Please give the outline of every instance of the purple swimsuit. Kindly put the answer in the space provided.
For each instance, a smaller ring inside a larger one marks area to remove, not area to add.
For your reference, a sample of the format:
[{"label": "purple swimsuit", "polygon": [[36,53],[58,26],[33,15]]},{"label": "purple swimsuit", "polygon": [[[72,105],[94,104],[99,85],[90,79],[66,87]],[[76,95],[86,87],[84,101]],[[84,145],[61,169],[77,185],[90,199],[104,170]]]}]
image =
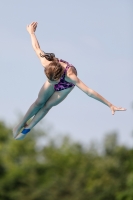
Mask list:
[{"label": "purple swimsuit", "polygon": [[63,75],[62,76],[59,83],[54,85],[55,92],[56,91],[60,91],[65,89],[70,88],[74,86],[75,86],[75,85],[69,82],[65,81],[65,76],[66,72],[69,68],[70,67],[74,66],[65,61],[61,59],[60,61],[67,64],[66,68]]}]

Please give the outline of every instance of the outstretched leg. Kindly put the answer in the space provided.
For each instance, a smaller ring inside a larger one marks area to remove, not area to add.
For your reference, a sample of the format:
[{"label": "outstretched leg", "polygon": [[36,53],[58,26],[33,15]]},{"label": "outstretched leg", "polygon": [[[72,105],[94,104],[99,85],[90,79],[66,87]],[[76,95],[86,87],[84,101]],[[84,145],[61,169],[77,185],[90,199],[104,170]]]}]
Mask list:
[{"label": "outstretched leg", "polygon": [[47,81],[46,82],[42,87],[38,95],[38,97],[36,101],[32,104],[23,118],[17,126],[13,129],[13,133],[14,137],[16,137],[22,128],[27,125],[27,123],[26,125],[27,121],[35,115],[36,115],[38,111],[42,108],[51,96],[53,95],[54,91],[54,86]]},{"label": "outstretched leg", "polygon": [[[61,91],[55,92],[54,93],[45,104],[34,117],[30,123],[31,124],[27,125],[25,130],[28,130],[26,129],[30,130],[45,116],[52,107],[57,105],[63,101],[72,90],[74,88],[69,88]],[[23,139],[25,136],[25,134],[19,134],[17,138],[15,139]]]}]

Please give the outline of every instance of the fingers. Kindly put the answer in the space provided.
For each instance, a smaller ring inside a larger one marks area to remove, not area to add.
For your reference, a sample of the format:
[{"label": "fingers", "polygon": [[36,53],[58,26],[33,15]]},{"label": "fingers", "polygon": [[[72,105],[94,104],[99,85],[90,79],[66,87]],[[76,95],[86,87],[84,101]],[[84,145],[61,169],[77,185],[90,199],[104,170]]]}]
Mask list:
[{"label": "fingers", "polygon": [[37,22],[33,22],[30,24],[26,26],[28,27],[26,27],[28,32],[30,33],[31,32],[35,32],[37,27],[38,22],[37,24]]},{"label": "fingers", "polygon": [[32,24],[27,25],[27,27],[33,26],[34,28],[38,26],[36,25],[39,23],[35,22],[30,23]]},{"label": "fingers", "polygon": [[33,22],[29,25],[33,26],[37,25],[37,22]]},{"label": "fingers", "polygon": [[112,111],[112,115],[116,114],[115,113],[113,109]]},{"label": "fingers", "polygon": [[33,25],[33,27],[36,23],[37,25],[37,22],[33,22],[29,25]]},{"label": "fingers", "polygon": [[124,111],[128,110],[122,107],[118,107],[112,106],[111,109],[112,115],[116,114],[115,113],[115,111]]},{"label": "fingers", "polygon": [[118,110],[116,111],[126,111],[127,109],[120,107],[116,109]]},{"label": "fingers", "polygon": [[37,27],[37,23],[33,25],[33,28],[36,29]]},{"label": "fingers", "polygon": [[33,25],[33,27],[37,26],[37,22],[36,21]]}]

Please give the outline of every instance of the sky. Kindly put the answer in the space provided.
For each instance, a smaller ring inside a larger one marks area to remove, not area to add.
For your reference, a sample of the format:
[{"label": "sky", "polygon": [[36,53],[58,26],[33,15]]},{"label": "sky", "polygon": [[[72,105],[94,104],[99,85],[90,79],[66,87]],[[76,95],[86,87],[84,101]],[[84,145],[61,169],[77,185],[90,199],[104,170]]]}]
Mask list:
[{"label": "sky", "polygon": [[103,104],[89,97],[76,87],[62,103],[52,109],[37,127],[41,124],[42,127],[49,126],[55,135],[59,133],[62,135],[68,134],[73,140],[86,144],[92,141],[99,142],[103,139],[106,133],[115,132],[119,133],[119,142],[130,147],[133,145],[133,136],[132,138],[133,125],[132,121],[133,117],[133,111],[132,107],[133,97],[133,31],[133,0],[113,0],[109,1],[103,0],[73,0],[69,1],[55,0],[51,1],[41,0],[40,1],[34,0],[30,1],[14,0],[9,1],[3,0],[0,6],[0,23],[1,27],[0,36],[0,95],[0,120],[4,120],[9,125],[14,126],[19,120],[20,115],[23,116],[29,107],[36,99],[39,91],[46,79],[40,62],[32,48],[29,34],[26,30],[26,26],[34,21],[38,21],[38,26],[36,35],[42,50],[55,53],[56,57],[64,59],[75,66],[78,72],[78,76],[86,85],[99,93],[114,105],[127,108],[127,112],[117,112],[113,117],[109,108]]}]

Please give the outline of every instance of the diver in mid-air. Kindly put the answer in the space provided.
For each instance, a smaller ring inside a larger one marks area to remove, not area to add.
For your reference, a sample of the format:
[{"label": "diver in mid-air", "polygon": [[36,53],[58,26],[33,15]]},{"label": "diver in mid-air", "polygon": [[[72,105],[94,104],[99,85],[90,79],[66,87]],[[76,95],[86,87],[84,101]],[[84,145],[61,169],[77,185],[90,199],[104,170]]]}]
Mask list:
[{"label": "diver in mid-air", "polygon": [[[85,85],[77,76],[77,71],[75,67],[67,62],[61,59],[56,58],[54,53],[46,53],[41,50],[40,46],[36,37],[35,33],[37,26],[37,22],[32,22],[31,24],[27,26],[27,30],[29,33],[31,37],[32,46],[40,60],[43,67],[44,67],[44,71],[47,78],[47,80],[42,87],[35,102],[32,104],[23,118],[20,122],[13,130],[14,139],[19,140],[23,139],[26,135],[49,111],[52,107],[57,105],[63,101],[67,96],[74,88],[76,86],[89,96],[103,103],[108,106],[111,110],[111,111],[114,116],[115,111],[125,111],[126,109],[121,107],[117,107],[112,104],[104,98],[99,94]],[[27,122],[27,121],[32,118],[32,119],[29,124]],[[71,111],[72,113],[72,108]],[[69,124],[69,119],[68,122]]]}]

